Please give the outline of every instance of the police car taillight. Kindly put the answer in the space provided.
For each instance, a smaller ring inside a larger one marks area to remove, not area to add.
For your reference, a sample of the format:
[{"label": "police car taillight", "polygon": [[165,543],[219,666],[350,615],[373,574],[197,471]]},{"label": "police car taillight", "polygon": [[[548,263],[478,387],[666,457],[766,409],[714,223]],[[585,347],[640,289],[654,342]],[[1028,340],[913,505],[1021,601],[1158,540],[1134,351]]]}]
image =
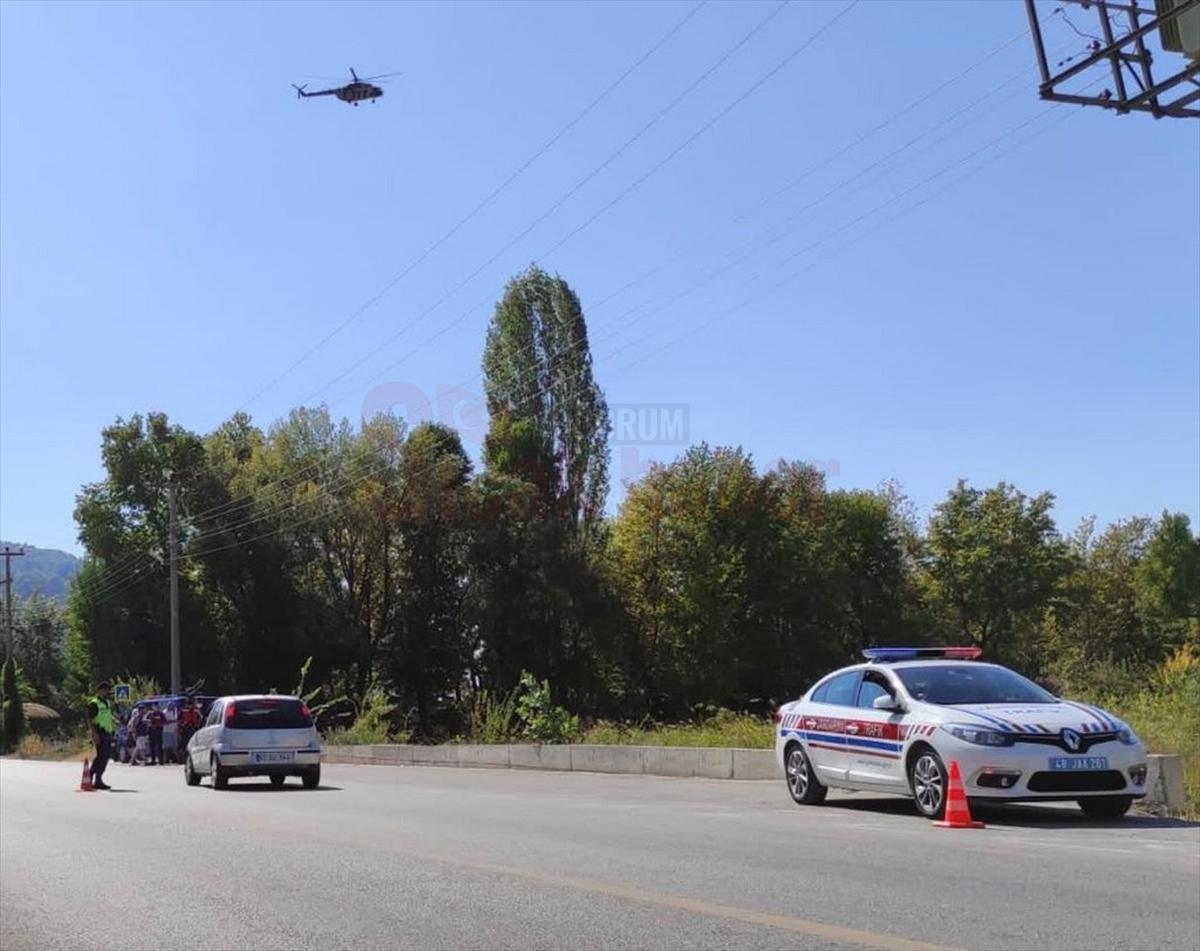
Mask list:
[{"label": "police car taillight", "polygon": [[779,724],[782,719],[781,709],[777,709],[772,712],[771,717],[774,724]]}]

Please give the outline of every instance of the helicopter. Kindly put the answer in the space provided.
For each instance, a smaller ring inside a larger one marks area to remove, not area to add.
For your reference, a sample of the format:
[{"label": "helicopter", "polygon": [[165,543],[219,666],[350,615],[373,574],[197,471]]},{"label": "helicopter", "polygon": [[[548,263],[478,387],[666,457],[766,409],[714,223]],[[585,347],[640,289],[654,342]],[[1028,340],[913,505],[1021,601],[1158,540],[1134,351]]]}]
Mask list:
[{"label": "helicopter", "polygon": [[384,95],[383,89],[374,84],[374,80],[381,80],[391,76],[400,75],[398,72],[363,78],[358,77],[353,68],[349,68],[353,82],[340,87],[308,92],[305,85],[292,85],[296,90],[298,98],[306,98],[333,95],[342,101],[357,107],[360,101],[373,101]]}]

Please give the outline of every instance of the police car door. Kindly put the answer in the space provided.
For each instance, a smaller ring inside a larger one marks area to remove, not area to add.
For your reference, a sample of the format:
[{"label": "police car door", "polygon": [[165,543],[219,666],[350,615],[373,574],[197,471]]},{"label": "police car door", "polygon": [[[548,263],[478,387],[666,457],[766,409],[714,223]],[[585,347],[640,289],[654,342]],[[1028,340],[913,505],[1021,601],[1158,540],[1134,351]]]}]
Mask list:
[{"label": "police car door", "polygon": [[862,671],[856,669],[838,674],[830,678],[816,688],[804,708],[799,727],[803,732],[806,750],[822,782],[844,783],[848,767],[845,728],[848,722],[847,717],[855,713],[854,706]]},{"label": "police car door", "polygon": [[898,709],[876,709],[875,702],[880,698],[896,699],[896,690],[885,673],[878,669],[868,669],[863,672],[862,680],[858,687],[853,718],[848,720],[846,728],[847,760],[849,779],[852,784],[868,786],[904,788],[906,781],[903,765],[900,727],[904,714]]}]

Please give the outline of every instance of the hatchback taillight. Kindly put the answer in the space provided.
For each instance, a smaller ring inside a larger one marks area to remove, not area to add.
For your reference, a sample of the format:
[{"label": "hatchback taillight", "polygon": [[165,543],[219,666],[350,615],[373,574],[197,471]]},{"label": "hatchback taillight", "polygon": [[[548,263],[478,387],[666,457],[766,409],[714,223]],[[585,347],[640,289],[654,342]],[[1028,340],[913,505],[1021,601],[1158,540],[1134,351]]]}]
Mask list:
[{"label": "hatchback taillight", "polygon": [[236,707],[235,703],[231,702],[226,707],[224,713],[224,722],[226,726],[232,725],[231,724],[236,712]]},{"label": "hatchback taillight", "polygon": [[306,704],[302,702],[301,707],[302,714],[306,721],[308,721],[311,725],[312,721],[312,715],[310,710]]}]

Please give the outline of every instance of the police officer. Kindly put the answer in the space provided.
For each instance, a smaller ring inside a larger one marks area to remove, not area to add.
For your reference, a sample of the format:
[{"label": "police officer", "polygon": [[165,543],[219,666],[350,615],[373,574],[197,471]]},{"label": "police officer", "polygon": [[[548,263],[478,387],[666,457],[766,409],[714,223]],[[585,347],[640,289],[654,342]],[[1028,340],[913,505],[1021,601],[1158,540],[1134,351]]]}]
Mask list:
[{"label": "police officer", "polygon": [[95,750],[95,754],[90,769],[93,787],[99,790],[111,789],[102,779],[110,754],[116,727],[114,714],[110,701],[111,685],[107,680],[98,685],[97,694],[88,703],[88,718]]}]

